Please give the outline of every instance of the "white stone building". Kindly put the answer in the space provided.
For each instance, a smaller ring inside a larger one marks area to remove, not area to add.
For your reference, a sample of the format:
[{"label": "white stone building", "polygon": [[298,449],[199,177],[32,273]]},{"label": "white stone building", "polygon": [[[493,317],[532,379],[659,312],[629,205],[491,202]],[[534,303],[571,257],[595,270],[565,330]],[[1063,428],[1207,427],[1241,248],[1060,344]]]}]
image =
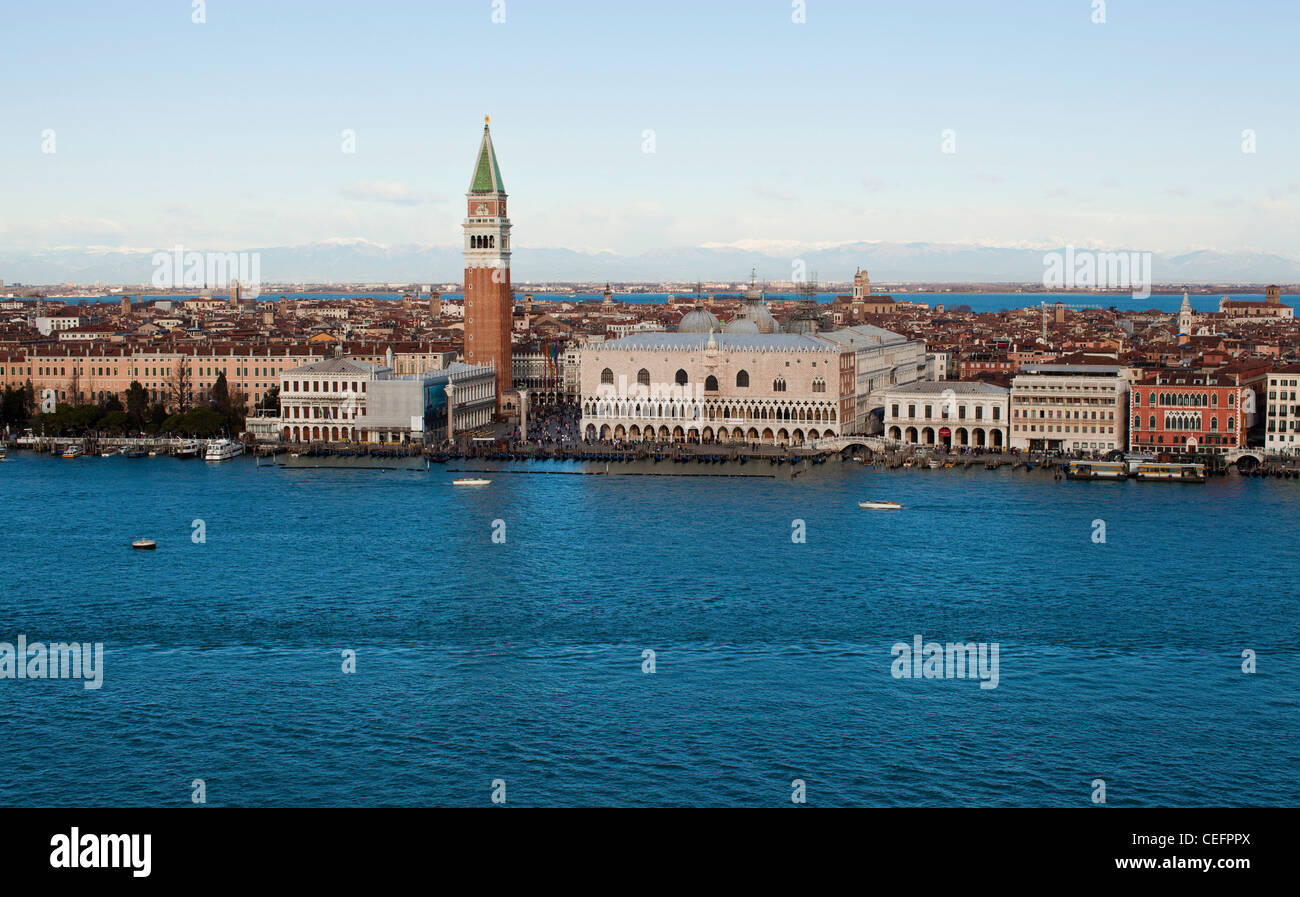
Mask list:
[{"label": "white stone building", "polygon": [[853,408],[852,352],[845,352],[832,342],[800,334],[760,333],[646,333],[584,346],[580,360],[581,428],[585,438],[698,442],[740,442],[790,444],[841,433],[844,408]]},{"label": "white stone building", "polygon": [[1014,449],[1098,453],[1126,449],[1129,390],[1128,368],[1117,365],[1092,364],[1044,364],[1023,366],[1013,380],[1010,395],[1011,416],[1010,445]]},{"label": "white stone building", "polygon": [[1271,372],[1267,375],[1266,402],[1265,448],[1268,453],[1282,455],[1300,455],[1300,364],[1291,364]]},{"label": "white stone building", "polygon": [[922,381],[888,390],[885,395],[883,424],[886,437],[902,444],[961,448],[968,447],[1001,450],[1008,446],[1009,424],[1009,392],[1006,388],[979,381]]}]

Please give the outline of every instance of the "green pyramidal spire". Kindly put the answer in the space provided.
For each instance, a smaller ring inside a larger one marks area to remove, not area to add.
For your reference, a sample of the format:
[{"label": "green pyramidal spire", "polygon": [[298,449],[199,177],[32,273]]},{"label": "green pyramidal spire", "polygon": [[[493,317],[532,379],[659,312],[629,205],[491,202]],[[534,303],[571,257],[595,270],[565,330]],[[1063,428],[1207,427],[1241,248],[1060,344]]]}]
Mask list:
[{"label": "green pyramidal spire", "polygon": [[492,194],[505,192],[490,134],[487,117],[485,117],[485,125],[469,193],[474,194]]}]

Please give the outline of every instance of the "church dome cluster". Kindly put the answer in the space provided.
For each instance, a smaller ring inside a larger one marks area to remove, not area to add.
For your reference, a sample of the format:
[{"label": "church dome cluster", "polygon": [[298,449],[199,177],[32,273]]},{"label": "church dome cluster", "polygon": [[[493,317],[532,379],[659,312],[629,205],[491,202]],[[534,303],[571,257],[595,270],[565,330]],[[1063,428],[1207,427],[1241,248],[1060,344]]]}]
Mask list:
[{"label": "church dome cluster", "polygon": [[707,333],[721,329],[719,319],[701,304],[697,304],[693,309],[685,314],[678,323],[677,331],[683,333]]}]

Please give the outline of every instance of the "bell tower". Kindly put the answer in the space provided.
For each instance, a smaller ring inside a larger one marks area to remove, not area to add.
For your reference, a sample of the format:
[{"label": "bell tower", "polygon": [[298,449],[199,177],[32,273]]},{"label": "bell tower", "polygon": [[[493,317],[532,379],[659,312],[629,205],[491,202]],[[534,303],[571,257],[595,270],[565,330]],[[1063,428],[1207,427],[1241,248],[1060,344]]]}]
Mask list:
[{"label": "bell tower", "polygon": [[504,189],[489,129],[489,120],[485,116],[485,124],[467,199],[467,215],[464,221],[464,357],[469,364],[496,364],[496,403],[499,416],[505,394],[512,389],[512,296],[510,274],[510,225],[506,205],[507,195]]}]

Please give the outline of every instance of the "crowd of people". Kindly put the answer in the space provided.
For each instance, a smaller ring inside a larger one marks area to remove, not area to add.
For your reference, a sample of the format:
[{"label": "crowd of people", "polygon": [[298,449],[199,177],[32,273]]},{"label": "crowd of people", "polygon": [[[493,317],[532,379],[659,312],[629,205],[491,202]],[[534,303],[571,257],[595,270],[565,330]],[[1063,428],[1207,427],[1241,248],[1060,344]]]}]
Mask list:
[{"label": "crowd of people", "polygon": [[[527,433],[527,443],[540,446],[561,445],[574,445],[582,442],[579,424],[580,412],[579,406],[574,402],[560,402],[553,404],[533,406],[528,410]],[[516,443],[521,441],[520,429],[516,427],[513,437]]]}]

